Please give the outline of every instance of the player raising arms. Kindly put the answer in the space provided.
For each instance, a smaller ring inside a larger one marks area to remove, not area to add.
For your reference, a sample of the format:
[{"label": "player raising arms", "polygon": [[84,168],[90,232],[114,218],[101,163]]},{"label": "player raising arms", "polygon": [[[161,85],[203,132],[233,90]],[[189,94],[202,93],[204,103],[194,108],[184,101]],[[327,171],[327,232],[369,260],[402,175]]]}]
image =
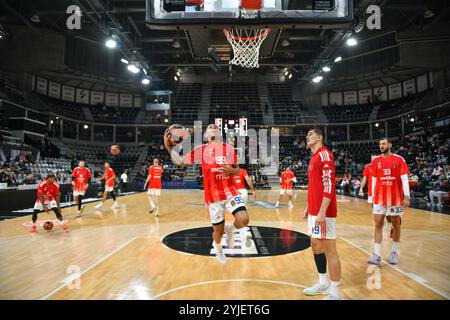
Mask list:
[{"label": "player raising arms", "polygon": [[36,224],[38,213],[43,210],[49,214],[49,209],[53,211],[60,222],[61,228],[66,231],[68,228],[66,221],[63,218],[61,214],[60,203],[60,191],[59,186],[56,182],[56,176],[53,174],[48,174],[45,179],[39,184],[37,192],[37,198],[34,206],[34,210],[32,216],[32,225],[30,231],[33,232],[37,231],[37,227]]},{"label": "player raising arms", "polygon": [[[239,168],[237,164],[237,156],[232,146],[221,141],[221,137],[219,129],[216,124],[209,124],[204,135],[208,142],[207,143],[197,147],[187,154],[182,157],[174,150],[169,140],[169,131],[164,134],[164,142],[165,146],[172,158],[173,162],[181,166],[193,165],[196,161],[201,163],[203,175],[205,200],[213,227],[213,244],[216,254],[216,259],[222,264],[226,263],[226,258],[223,252],[221,244],[221,240],[225,231],[226,236],[226,241],[228,248],[234,248],[234,231],[246,227],[249,222],[249,218],[244,201],[235,186],[233,176],[239,174]],[[225,209],[229,211],[235,218],[233,223],[225,225]],[[248,233],[245,242],[245,246],[250,246],[252,242]]]},{"label": "player raising arms", "polygon": [[105,162],[105,168],[104,175],[98,180],[105,180],[105,189],[104,189],[102,201],[96,207],[95,205],[95,209],[101,209],[103,204],[106,200],[108,195],[108,193],[110,193],[112,198],[113,198],[114,203],[112,207],[110,208],[115,209],[119,208],[119,206],[116,200],[116,196],[114,191],[114,187],[115,181],[116,176],[113,169],[110,167],[110,163],[109,162]]},{"label": "player raising arms", "polygon": [[253,183],[248,174],[247,170],[243,168],[239,168],[239,174],[233,176],[235,185],[241,195],[243,200],[245,204],[247,204],[248,196],[248,192],[245,185],[245,180],[252,191],[254,199],[256,197],[255,190]]},{"label": "player raising arms", "polygon": [[[308,165],[308,205],[303,214],[303,218],[308,220],[308,230],[311,240],[311,246],[314,256],[315,263],[319,274],[319,283],[303,291],[307,295],[328,294],[326,300],[340,300],[339,284],[341,273],[341,266],[336,246],[336,221],[337,211],[335,182],[335,167],[333,154],[328,148],[324,146],[324,135],[321,129],[311,129],[306,136],[307,146],[313,153]],[[331,287],[328,281],[326,271],[327,263],[329,264]]]},{"label": "player raising arms", "polygon": [[392,144],[390,138],[382,138],[379,142],[379,146],[381,154],[373,160],[371,165],[372,179],[373,209],[373,215],[375,224],[374,241],[374,254],[368,261],[369,264],[381,265],[381,253],[382,231],[385,217],[390,216],[393,230],[392,235],[393,240],[392,249],[389,259],[389,263],[394,264],[398,264],[398,249],[401,231],[400,220],[403,213],[403,209],[402,205],[407,208],[410,204],[409,176],[409,170],[404,158],[391,152]]},{"label": "player raising arms", "polygon": [[289,199],[288,206],[289,208],[293,208],[292,199],[293,190],[292,187],[292,182],[296,182],[296,178],[294,174],[290,169],[289,167],[286,167],[284,171],[281,173],[280,178],[280,182],[281,186],[279,198],[276,204],[275,203],[275,207],[279,208],[279,204],[285,194],[287,194]]},{"label": "player raising arms", "polygon": [[[148,189],[147,193],[149,201],[151,207],[149,212],[150,214],[156,209],[155,213],[155,217],[158,217],[159,211],[159,198],[161,194],[161,190],[162,186],[161,181],[162,179],[163,169],[161,165],[159,165],[159,160],[154,158],[153,165],[149,167],[148,176],[144,185],[144,190],[148,183]],[[154,203],[153,201],[154,198]]]},{"label": "player raising arms", "polygon": [[72,173],[72,178],[73,194],[75,202],[78,208],[77,211],[78,216],[81,216],[84,206],[82,205],[82,201],[86,191],[87,191],[88,185],[92,176],[90,171],[85,165],[85,161],[81,160],[79,163],[78,167],[75,168]]}]

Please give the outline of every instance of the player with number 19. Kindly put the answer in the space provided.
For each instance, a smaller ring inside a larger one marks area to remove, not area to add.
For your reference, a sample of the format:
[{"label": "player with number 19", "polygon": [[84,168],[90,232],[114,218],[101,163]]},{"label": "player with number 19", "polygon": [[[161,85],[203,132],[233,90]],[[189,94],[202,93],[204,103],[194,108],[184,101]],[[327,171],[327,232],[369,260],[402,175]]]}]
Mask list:
[{"label": "player with number 19", "polygon": [[[304,289],[305,295],[312,295],[327,294],[326,300],[340,300],[339,285],[340,287],[341,265],[336,246],[336,227],[337,207],[335,183],[335,174],[336,172],[333,153],[324,145],[324,134],[322,130],[318,129],[311,129],[308,133],[306,138],[308,148],[312,151],[312,156],[309,162],[308,169],[308,205],[303,214],[303,218],[308,220],[308,231],[311,241],[311,246],[314,256],[315,263],[319,274],[319,282],[311,287]],[[330,277],[330,282],[328,281],[327,272],[327,264],[329,265]]]}]

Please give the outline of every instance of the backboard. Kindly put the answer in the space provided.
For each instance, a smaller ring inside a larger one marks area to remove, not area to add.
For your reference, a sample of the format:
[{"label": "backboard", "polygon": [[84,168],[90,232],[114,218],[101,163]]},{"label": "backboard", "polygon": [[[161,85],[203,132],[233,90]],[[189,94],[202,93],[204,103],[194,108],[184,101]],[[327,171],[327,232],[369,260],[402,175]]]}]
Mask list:
[{"label": "backboard", "polygon": [[351,27],[353,19],[353,7],[352,0],[263,0],[263,7],[252,17],[247,16],[241,6],[241,0],[147,0],[147,10],[146,19],[148,27],[152,29],[183,29],[199,27],[204,28],[244,27],[249,28],[267,27],[276,28],[342,29]]}]

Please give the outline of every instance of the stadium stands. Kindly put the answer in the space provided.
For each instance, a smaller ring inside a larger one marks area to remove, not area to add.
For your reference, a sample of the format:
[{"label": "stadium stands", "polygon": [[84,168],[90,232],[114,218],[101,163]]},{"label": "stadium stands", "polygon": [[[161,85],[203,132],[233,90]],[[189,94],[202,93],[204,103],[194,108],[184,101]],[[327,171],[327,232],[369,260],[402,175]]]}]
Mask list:
[{"label": "stadium stands", "polygon": [[198,119],[198,112],[200,104],[202,84],[198,83],[187,83],[185,84],[179,84],[176,89],[175,93],[172,100],[172,122],[177,123],[191,123]]},{"label": "stadium stands", "polygon": [[273,111],[274,117],[274,123],[282,125],[285,124],[293,124],[298,122],[300,113],[307,110],[298,102],[294,102],[292,98],[292,92],[290,86],[286,84],[267,84],[268,90],[268,97]]},{"label": "stadium stands", "polygon": [[352,105],[342,106],[332,105],[322,108],[329,122],[346,122],[363,121],[367,121],[368,116],[371,112],[374,107],[372,104],[367,104],[363,105]]},{"label": "stadium stands", "polygon": [[248,118],[250,123],[255,124],[262,124],[263,122],[262,112],[256,84],[248,83],[214,83],[212,86],[211,94],[209,120],[213,123],[215,118],[234,119],[245,116]]}]

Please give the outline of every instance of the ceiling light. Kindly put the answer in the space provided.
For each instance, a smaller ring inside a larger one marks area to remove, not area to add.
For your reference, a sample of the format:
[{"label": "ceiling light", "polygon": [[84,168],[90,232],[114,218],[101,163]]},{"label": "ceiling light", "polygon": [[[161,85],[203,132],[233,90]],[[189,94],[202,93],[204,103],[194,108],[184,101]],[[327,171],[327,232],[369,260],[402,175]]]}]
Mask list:
[{"label": "ceiling light", "polygon": [[287,70],[284,74],[284,76],[287,76],[289,73]]},{"label": "ceiling light", "polygon": [[343,57],[339,56],[335,58],[334,62],[336,63],[341,61],[343,59],[341,58]]},{"label": "ceiling light", "polygon": [[108,39],[105,43],[106,47],[111,48],[109,49],[113,49],[117,47],[117,42],[113,39],[109,38],[111,39]]},{"label": "ceiling light", "polygon": [[179,77],[181,76],[181,75],[179,71],[175,74]]},{"label": "ceiling light", "polygon": [[139,73],[140,70],[139,69],[136,65],[132,64],[129,64],[127,68],[129,71],[135,74]]},{"label": "ceiling light", "polygon": [[288,40],[284,39],[281,44],[282,47],[288,47],[290,44]]},{"label": "ceiling light", "polygon": [[317,76],[315,77],[311,80],[315,83],[319,83],[323,78],[322,76]]},{"label": "ceiling light", "polygon": [[290,74],[288,78],[291,79],[292,78],[292,74]]},{"label": "ceiling light", "polygon": [[88,125],[85,124],[83,127],[84,129],[88,129],[89,128]]},{"label": "ceiling light", "polygon": [[427,19],[432,17],[434,16],[434,12],[427,8],[424,12],[424,18],[428,18]]},{"label": "ceiling light", "polygon": [[178,81],[178,77],[176,76],[174,76],[174,80],[177,81]]},{"label": "ceiling light", "polygon": [[148,78],[144,78],[144,80],[143,78],[141,82],[143,83],[141,84],[147,85],[151,82],[150,81]]},{"label": "ceiling light", "polygon": [[120,61],[125,64],[129,64],[129,61],[123,58],[120,60]]},{"label": "ceiling light", "polygon": [[358,43],[356,39],[352,37],[348,39],[347,38],[346,44],[349,46],[356,46]]},{"label": "ceiling light", "polygon": [[35,14],[30,17],[30,21],[34,22],[35,23],[40,23],[40,17],[36,14]]},{"label": "ceiling light", "polygon": [[331,70],[332,69],[328,66],[325,66],[321,69],[325,72],[330,72]]}]

